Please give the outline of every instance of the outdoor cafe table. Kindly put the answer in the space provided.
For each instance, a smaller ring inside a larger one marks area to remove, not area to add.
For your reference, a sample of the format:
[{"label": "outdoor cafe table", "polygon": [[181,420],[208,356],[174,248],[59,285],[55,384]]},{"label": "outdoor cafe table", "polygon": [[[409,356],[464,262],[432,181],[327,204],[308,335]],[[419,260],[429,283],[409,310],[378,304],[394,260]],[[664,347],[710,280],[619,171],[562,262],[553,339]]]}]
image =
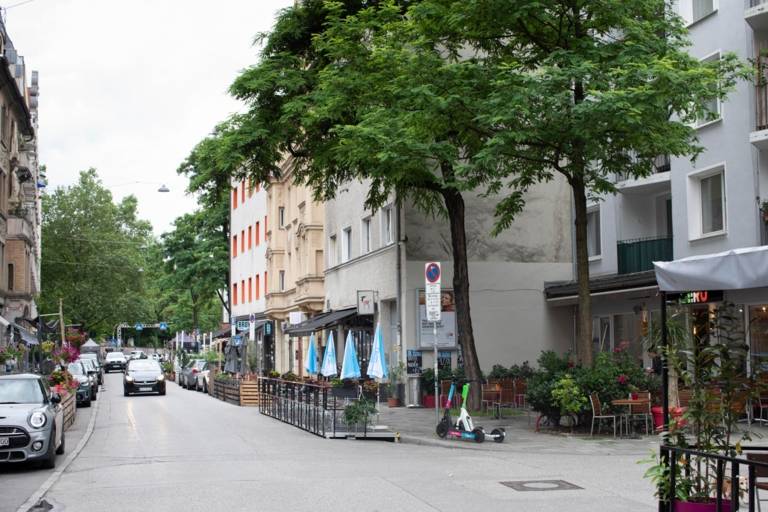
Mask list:
[{"label": "outdoor cafe table", "polygon": [[[626,407],[627,411],[624,416],[627,426],[627,436],[631,435],[630,434],[630,430],[631,426],[630,418],[632,411],[632,406],[639,406],[643,405],[646,406],[650,403],[650,399],[640,398],[634,399],[618,399],[611,401],[611,405],[618,407]],[[621,431],[621,423],[620,425],[620,433]]]}]

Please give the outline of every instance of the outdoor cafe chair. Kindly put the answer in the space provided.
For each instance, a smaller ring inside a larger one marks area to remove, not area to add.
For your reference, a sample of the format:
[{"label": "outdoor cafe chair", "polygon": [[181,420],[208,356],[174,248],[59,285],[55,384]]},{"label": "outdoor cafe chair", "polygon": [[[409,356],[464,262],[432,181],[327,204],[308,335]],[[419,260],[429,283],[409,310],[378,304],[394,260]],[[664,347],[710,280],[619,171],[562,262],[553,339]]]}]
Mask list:
[{"label": "outdoor cafe chair", "polygon": [[598,431],[600,427],[600,421],[606,419],[613,421],[613,434],[616,438],[616,427],[617,415],[611,415],[603,414],[602,406],[598,394],[593,392],[590,396],[590,402],[592,410],[592,418],[590,435],[593,436],[594,434],[595,420],[598,420]]},{"label": "outdoor cafe chair", "polygon": [[651,403],[651,393],[648,391],[641,391],[636,393],[638,399],[646,399],[650,401],[646,404],[638,405],[631,405],[630,408],[629,421],[631,422],[636,419],[642,419],[645,425],[646,435],[650,435],[650,426],[652,422]]},{"label": "outdoor cafe chair", "polygon": [[[757,503],[757,510],[760,512],[761,508],[760,501],[768,501],[768,498],[760,500],[759,490],[768,491],[768,468],[757,466],[755,466],[755,475],[756,479],[755,488],[755,500]],[[747,453],[747,460],[752,461],[768,463],[768,454],[764,453]]]}]

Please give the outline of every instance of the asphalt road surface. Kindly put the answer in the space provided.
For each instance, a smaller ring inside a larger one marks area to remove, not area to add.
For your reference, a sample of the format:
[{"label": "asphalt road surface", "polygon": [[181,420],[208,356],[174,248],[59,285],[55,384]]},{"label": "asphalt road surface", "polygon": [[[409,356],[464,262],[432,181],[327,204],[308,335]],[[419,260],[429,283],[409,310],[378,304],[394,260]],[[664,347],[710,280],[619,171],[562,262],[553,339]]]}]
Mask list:
[{"label": "asphalt road surface", "polygon": [[[589,450],[572,453],[491,452],[382,442],[322,439],[259,414],[257,409],[237,407],[169,383],[167,396],[122,396],[121,374],[108,374],[102,391],[93,435],[77,459],[65,471],[44,498],[57,510],[76,511],[313,511],[504,511],[606,511],[649,512],[655,509],[650,484],[642,480],[643,467],[636,465],[637,456],[589,455]],[[566,480],[581,489],[520,491],[501,485],[500,481],[549,480]],[[1,489],[7,474],[0,472],[0,502],[5,501]]]}]

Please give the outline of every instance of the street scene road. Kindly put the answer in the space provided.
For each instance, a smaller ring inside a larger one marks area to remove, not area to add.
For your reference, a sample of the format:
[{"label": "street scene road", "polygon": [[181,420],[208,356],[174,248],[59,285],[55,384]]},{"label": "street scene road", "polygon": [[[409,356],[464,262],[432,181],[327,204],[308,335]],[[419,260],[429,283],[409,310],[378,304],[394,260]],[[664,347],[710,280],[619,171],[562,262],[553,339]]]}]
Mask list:
[{"label": "street scene road", "polygon": [[256,2],[13,0],[0,6],[0,512],[157,510],[378,511],[462,510],[708,512],[761,509],[768,487],[768,231],[768,39],[768,0],[260,0]]},{"label": "street scene road", "polygon": [[[644,470],[634,462],[647,455],[645,445],[590,454],[595,441],[573,442],[556,437],[544,441],[546,456],[535,451],[542,445],[517,445],[515,438],[509,439],[509,450],[487,451],[402,443],[322,439],[259,414],[255,408],[240,408],[169,383],[167,396],[122,396],[121,374],[109,374],[100,397],[94,432],[81,454],[51,488],[44,499],[59,510],[76,511],[188,510],[192,511],[289,510],[302,511],[375,510],[446,511],[472,507],[482,510],[654,511],[651,487],[641,477]],[[499,481],[566,480],[582,489],[553,491],[515,491]],[[13,490],[29,492],[48,472],[13,473],[14,480],[8,482],[7,473],[0,473],[0,494]],[[0,510],[16,510],[0,503]]]}]

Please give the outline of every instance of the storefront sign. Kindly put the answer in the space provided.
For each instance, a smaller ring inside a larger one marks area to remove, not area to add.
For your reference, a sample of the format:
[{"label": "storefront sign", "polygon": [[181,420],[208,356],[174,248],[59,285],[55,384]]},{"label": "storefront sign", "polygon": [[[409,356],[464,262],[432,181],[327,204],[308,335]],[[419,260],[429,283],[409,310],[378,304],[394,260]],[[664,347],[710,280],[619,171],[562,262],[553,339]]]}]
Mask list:
[{"label": "storefront sign", "polygon": [[722,290],[717,290],[713,291],[694,291],[679,293],[667,293],[667,302],[683,305],[698,304],[702,304],[716,302],[721,302],[724,298],[724,294]]},{"label": "storefront sign", "polygon": [[[437,346],[443,348],[452,348],[456,347],[456,318],[454,296],[454,291],[443,289],[440,294],[440,306],[441,310],[440,319],[437,323]],[[433,348],[433,323],[427,316],[425,291],[421,290],[418,293],[418,339],[420,347],[429,348]]]},{"label": "storefront sign", "polygon": [[421,375],[422,371],[422,355],[421,351],[415,350],[407,350],[407,375]]},{"label": "storefront sign", "polygon": [[357,315],[374,315],[375,311],[375,303],[374,296],[375,292],[368,290],[357,290]]}]

